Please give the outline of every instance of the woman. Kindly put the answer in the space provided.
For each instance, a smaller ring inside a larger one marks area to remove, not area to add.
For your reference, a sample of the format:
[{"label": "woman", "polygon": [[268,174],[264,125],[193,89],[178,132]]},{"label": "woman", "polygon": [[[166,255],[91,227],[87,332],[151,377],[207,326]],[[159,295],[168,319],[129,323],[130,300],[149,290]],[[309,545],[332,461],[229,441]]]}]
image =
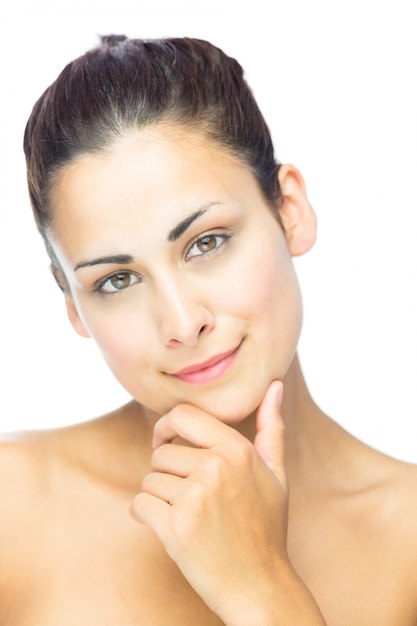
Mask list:
[{"label": "woman", "polygon": [[291,257],[308,252],[315,240],[316,220],[297,168],[276,163],[269,132],[236,62],[208,43],[190,39],[140,41],[110,35],[99,46],[68,66],[35,105],[25,134],[29,189],[36,220],[50,256],[54,275],[62,290],[71,324],[80,335],[94,338],[114,375],[134,398],[127,406],[90,422],[52,431],[33,433],[2,444],[2,499],[7,515],[2,515],[1,624],[36,626],[86,624],[224,625],[415,624],[417,619],[415,468],[371,450],[346,433],[316,406],[306,387],[296,353],[302,318],[301,299]]}]

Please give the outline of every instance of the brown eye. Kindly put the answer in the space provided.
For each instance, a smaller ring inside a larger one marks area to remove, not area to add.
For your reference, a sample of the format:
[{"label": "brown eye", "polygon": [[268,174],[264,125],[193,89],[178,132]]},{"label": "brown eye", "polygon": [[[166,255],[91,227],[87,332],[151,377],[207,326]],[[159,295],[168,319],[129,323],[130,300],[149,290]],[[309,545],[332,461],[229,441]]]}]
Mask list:
[{"label": "brown eye", "polygon": [[107,295],[116,293],[124,290],[130,287],[136,283],[140,282],[140,277],[133,273],[127,272],[120,272],[110,276],[99,284],[96,290],[101,293]]},{"label": "brown eye", "polygon": [[216,248],[217,245],[216,236],[212,235],[208,235],[204,237],[203,237],[196,242],[196,246],[201,253],[206,253]]},{"label": "brown eye", "polygon": [[111,277],[109,281],[113,288],[117,290],[123,289],[129,286],[131,282],[131,275],[127,273],[121,273],[115,275]]},{"label": "brown eye", "polygon": [[186,258],[188,260],[199,257],[210,259],[211,256],[216,254],[221,251],[222,247],[229,241],[232,235],[228,233],[216,234],[218,233],[210,233],[202,236],[195,240],[188,250]]}]

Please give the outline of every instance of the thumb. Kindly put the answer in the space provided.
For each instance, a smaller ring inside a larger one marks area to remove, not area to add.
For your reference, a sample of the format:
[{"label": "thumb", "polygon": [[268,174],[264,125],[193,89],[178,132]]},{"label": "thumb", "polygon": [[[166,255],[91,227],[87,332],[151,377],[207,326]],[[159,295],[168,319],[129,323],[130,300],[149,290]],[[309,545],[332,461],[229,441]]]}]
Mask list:
[{"label": "thumb", "polygon": [[273,381],[268,388],[256,414],[256,423],[257,433],[254,442],[254,446],[261,458],[270,468],[279,479],[283,480],[285,476],[284,463],[284,423],[280,411],[283,393],[283,384],[279,381]]}]

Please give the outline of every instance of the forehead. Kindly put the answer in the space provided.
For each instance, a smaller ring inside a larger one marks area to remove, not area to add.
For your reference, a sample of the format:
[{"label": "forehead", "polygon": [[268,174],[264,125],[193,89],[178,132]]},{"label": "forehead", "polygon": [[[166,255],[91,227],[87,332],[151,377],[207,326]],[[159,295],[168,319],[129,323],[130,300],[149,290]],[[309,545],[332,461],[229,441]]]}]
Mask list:
[{"label": "forehead", "polygon": [[[128,182],[132,177],[155,180],[163,176],[172,184],[176,179],[180,185],[189,172],[188,178],[198,170],[201,175],[204,171],[208,174],[222,167],[247,167],[244,163],[224,147],[219,145],[202,134],[177,127],[160,125],[126,135],[114,141],[109,148],[99,152],[82,155],[63,168],[55,179],[51,195],[51,204],[54,212],[58,210],[68,192],[78,190],[79,200],[81,191],[90,196],[101,189],[119,185],[123,182]],[[100,181],[100,186],[92,185],[94,181]],[[192,184],[190,179],[187,184]]]},{"label": "forehead", "polygon": [[102,253],[104,249],[124,247],[132,233],[141,238],[165,240],[167,232],[199,207],[213,203],[221,205],[247,207],[263,200],[256,181],[247,165],[224,148],[197,133],[159,126],[118,139],[106,152],[83,155],[62,171],[57,178],[51,196],[53,220],[48,236],[58,255],[63,251],[67,259],[72,260],[86,253]]}]

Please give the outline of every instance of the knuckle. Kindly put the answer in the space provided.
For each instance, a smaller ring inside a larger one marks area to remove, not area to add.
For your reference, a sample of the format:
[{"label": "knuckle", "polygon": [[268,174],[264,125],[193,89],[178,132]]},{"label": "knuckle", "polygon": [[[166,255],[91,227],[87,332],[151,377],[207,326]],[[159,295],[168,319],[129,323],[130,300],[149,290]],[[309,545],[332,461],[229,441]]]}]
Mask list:
[{"label": "knuckle", "polygon": [[201,484],[196,482],[189,486],[187,493],[187,498],[188,504],[186,512],[182,507],[173,507],[171,512],[170,527],[171,532],[178,544],[188,544],[193,537],[199,535],[199,530],[202,524],[205,524],[207,520],[208,502],[206,490]]},{"label": "knuckle", "polygon": [[183,544],[188,544],[189,540],[193,533],[193,527],[194,525],[192,520],[190,520],[190,516],[184,516],[182,513],[176,512],[172,514],[170,526],[171,536],[174,541],[171,542],[174,543],[179,547]]},{"label": "knuckle", "polygon": [[[148,473],[150,474],[145,475],[141,483],[141,487],[143,491],[148,491],[150,490],[153,483],[153,477],[152,473]],[[141,494],[137,494],[139,495],[135,497],[137,497]]]},{"label": "knuckle", "polygon": [[217,453],[207,452],[207,454],[202,458],[201,463],[203,471],[207,474],[214,479],[218,479],[227,471],[228,461],[224,457]]},{"label": "knuckle", "polygon": [[137,520],[141,520],[141,514],[144,506],[145,494],[141,493],[138,493],[134,498],[131,504],[130,509],[130,513],[133,518]]},{"label": "knuckle", "polygon": [[244,465],[248,465],[252,463],[253,456],[254,450],[253,446],[247,438],[242,440],[236,441],[231,442],[229,446],[229,452],[234,464]]},{"label": "knuckle", "polygon": [[159,466],[163,464],[164,459],[166,458],[169,447],[170,444],[166,443],[164,443],[154,450],[151,457],[151,467],[154,468]]},{"label": "knuckle", "polygon": [[193,505],[193,507],[200,506],[204,502],[206,494],[206,490],[205,486],[201,483],[197,481],[188,481],[188,491],[187,495],[190,501]]},{"label": "knuckle", "polygon": [[177,420],[190,415],[192,411],[192,407],[186,403],[182,403],[175,406],[166,414],[165,418],[171,422],[176,423]]}]

